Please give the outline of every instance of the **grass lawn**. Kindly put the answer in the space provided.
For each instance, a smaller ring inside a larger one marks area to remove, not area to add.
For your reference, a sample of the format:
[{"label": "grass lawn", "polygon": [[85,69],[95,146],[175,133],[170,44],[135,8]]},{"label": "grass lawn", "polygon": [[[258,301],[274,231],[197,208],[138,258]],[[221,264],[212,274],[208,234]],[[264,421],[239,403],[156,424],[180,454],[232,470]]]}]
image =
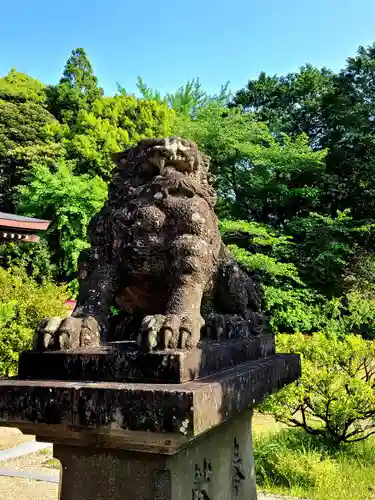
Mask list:
[{"label": "grass lawn", "polygon": [[255,414],[253,424],[254,448],[258,487],[272,493],[278,493],[317,500],[375,500],[375,438],[370,438],[363,442],[344,446],[337,449],[333,448],[297,429],[291,429],[274,421],[272,417]]}]

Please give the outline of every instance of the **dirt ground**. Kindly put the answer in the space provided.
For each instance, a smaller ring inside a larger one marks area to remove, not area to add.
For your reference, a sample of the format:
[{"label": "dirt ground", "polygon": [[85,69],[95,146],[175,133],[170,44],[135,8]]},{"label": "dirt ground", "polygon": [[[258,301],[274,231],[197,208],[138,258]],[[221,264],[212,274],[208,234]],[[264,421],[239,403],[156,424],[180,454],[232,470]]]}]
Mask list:
[{"label": "dirt ground", "polygon": [[2,500],[57,500],[58,490],[58,485],[54,484],[19,478],[0,477],[0,494]]},{"label": "dirt ground", "polygon": [[[49,483],[21,478],[4,477],[0,476],[0,500],[57,500],[58,490],[58,485]],[[43,450],[40,452],[24,456],[13,460],[0,462],[0,468],[6,469],[27,471],[40,472],[47,474],[56,473],[56,468],[52,461],[51,450]],[[23,436],[17,429],[4,428],[0,428],[0,448],[4,449],[16,446],[24,442],[35,440],[34,436]]]},{"label": "dirt ground", "polygon": [[23,435],[18,429],[5,427],[0,427],[0,450],[4,450],[9,448],[14,447],[22,443],[35,440],[34,436]]}]

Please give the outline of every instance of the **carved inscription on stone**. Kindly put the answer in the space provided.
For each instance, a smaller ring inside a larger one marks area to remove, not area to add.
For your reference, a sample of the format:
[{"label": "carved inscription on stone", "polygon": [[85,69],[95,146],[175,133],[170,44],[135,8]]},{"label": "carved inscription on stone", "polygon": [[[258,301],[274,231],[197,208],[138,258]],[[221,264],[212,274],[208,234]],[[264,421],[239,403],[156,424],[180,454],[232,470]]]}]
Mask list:
[{"label": "carved inscription on stone", "polygon": [[239,449],[239,445],[235,437],[234,442],[232,460],[232,484],[234,496],[237,497],[239,493],[240,489],[241,482],[246,478],[243,472],[242,464],[242,460],[240,457]]},{"label": "carved inscription on stone", "polygon": [[211,481],[212,473],[212,466],[210,462],[204,459],[203,468],[196,464],[195,471],[194,488],[192,492],[192,500],[212,500],[208,492],[208,488]]}]

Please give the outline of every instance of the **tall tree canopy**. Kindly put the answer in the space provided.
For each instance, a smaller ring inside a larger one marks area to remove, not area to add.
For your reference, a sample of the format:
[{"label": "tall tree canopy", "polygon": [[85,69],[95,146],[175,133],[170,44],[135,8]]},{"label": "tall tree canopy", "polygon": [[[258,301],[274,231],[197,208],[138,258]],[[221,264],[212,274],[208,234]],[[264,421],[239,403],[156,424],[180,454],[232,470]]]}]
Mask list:
[{"label": "tall tree canopy", "polygon": [[293,137],[304,132],[309,137],[310,143],[314,148],[325,147],[326,121],[323,112],[323,104],[325,96],[331,92],[334,86],[335,74],[326,68],[318,69],[308,64],[302,67],[298,72],[280,76],[275,75],[270,76],[262,72],[256,80],[250,80],[245,88],[237,91],[230,106],[240,106],[244,112],[254,112],[258,120],[268,123],[272,131],[278,133],[283,132]]},{"label": "tall tree canopy", "polygon": [[103,89],[99,87],[97,78],[94,74],[91,64],[83,48],[78,48],[73,51],[66,64],[62,76],[58,85],[50,87],[48,92],[49,102],[49,107],[54,115],[63,122],[70,124],[74,122],[78,114],[81,109],[90,109],[91,104],[97,99],[103,96]]},{"label": "tall tree canopy", "polygon": [[263,73],[255,80],[250,80],[245,88],[237,92],[231,106],[240,106],[245,113],[254,112],[259,120],[267,122],[275,134],[286,133],[293,137],[302,132],[306,133],[313,149],[327,149],[326,174],[321,180],[322,193],[319,210],[333,216],[340,210],[350,209],[355,218],[365,221],[372,220],[375,207],[375,191],[371,188],[374,175],[374,108],[375,86],[373,77],[375,64],[375,45],[359,48],[356,56],[348,59],[346,66],[337,74],[325,69],[314,68],[310,65],[302,67],[300,71],[284,76],[268,76]]},{"label": "tall tree canopy", "polygon": [[[255,80],[250,80],[245,88],[236,93],[231,106],[240,108],[244,115],[255,115],[257,119],[268,124],[277,141],[282,141],[283,133],[293,138],[302,132],[307,135],[310,146],[316,151],[326,151],[325,164],[319,175],[314,177],[314,184],[308,178],[304,189],[315,189],[314,204],[311,208],[315,215],[306,217],[299,210],[300,204],[296,205],[294,220],[285,226],[285,230],[299,243],[299,252],[295,257],[301,265],[306,266],[306,275],[314,285],[326,293],[340,293],[348,282],[347,276],[353,276],[352,265],[373,251],[374,243],[373,230],[375,222],[375,192],[373,182],[375,173],[374,112],[375,85],[373,76],[375,65],[375,45],[359,48],[356,56],[348,59],[345,67],[336,74],[324,68],[318,69],[308,65],[296,72],[285,76],[268,76],[263,73]],[[346,218],[339,214],[347,214]]]},{"label": "tall tree canopy", "polygon": [[285,134],[276,139],[265,123],[258,122],[255,113],[242,113],[234,109],[230,110],[217,103],[212,103],[202,108],[195,120],[182,118],[176,122],[176,128],[179,133],[196,141],[212,158],[212,170],[217,179],[217,185],[220,197],[219,213],[237,218],[265,223],[272,226],[284,225],[296,215],[307,214],[314,209],[320,194],[319,181],[325,170],[325,151],[314,152],[309,146],[307,135],[301,134],[293,141]]},{"label": "tall tree canopy", "polygon": [[62,133],[62,129],[59,123],[47,109],[45,86],[37,80],[17,71],[13,68],[6,77],[0,78],[0,211],[12,211],[14,207],[14,196],[16,187],[20,184],[31,163],[46,158],[54,158],[61,153],[61,146],[58,141]]}]

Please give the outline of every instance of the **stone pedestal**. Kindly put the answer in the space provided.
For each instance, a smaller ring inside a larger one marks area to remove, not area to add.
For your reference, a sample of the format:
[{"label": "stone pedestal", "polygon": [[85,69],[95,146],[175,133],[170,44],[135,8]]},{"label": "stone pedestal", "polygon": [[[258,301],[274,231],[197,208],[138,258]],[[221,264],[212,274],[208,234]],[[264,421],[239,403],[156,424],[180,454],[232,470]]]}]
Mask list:
[{"label": "stone pedestal", "polygon": [[251,411],[245,411],[232,421],[226,423],[211,431],[174,455],[167,455],[117,450],[86,448],[69,445],[54,445],[54,456],[61,461],[63,473],[63,480],[61,486],[61,500],[209,500],[251,500],[256,498],[251,439]]},{"label": "stone pedestal", "polygon": [[53,442],[54,455],[62,464],[60,500],[256,500],[256,495],[251,438],[251,410],[266,396],[298,378],[300,374],[300,358],[296,355],[275,355],[273,335],[254,339],[236,339],[224,349],[221,343],[209,342],[192,352],[166,351],[148,355],[137,353],[134,344],[131,348],[111,346],[102,351],[66,353],[24,353],[20,360],[20,378],[0,381],[0,425],[14,426],[29,434],[35,434],[38,440]]}]

